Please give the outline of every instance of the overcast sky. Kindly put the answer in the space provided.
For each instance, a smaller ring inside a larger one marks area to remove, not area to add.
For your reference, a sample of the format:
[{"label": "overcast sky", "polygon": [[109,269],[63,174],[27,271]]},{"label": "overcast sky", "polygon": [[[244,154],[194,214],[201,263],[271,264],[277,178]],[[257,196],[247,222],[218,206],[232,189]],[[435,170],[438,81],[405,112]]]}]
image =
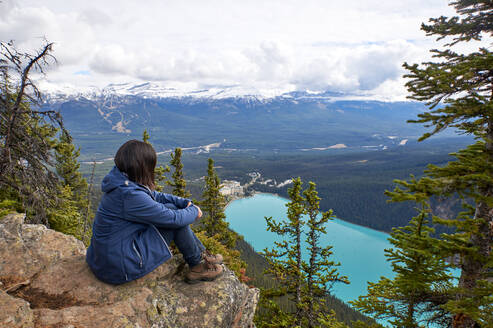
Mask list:
[{"label": "overcast sky", "polygon": [[430,18],[454,13],[445,0],[348,0],[342,1],[320,0],[129,0],[81,1],[59,0],[0,0],[0,40],[7,41],[13,39],[22,49],[36,49],[41,45],[43,37],[55,43],[54,53],[59,63],[47,74],[47,79],[56,84],[69,84],[78,87],[124,82],[159,81],[171,85],[185,85],[199,88],[236,85],[261,90],[272,89],[284,91],[299,90],[323,90],[361,92],[391,99],[402,99],[405,94],[401,66],[404,61],[419,62],[427,58],[429,49],[435,45],[434,39],[425,37],[419,26]]}]

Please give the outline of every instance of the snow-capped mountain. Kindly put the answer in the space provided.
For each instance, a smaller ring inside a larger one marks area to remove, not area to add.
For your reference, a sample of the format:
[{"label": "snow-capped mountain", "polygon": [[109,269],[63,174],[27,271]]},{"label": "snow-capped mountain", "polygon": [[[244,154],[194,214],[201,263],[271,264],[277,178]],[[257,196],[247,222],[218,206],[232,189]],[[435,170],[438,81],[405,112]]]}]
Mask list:
[{"label": "snow-capped mountain", "polygon": [[[321,151],[349,151],[357,147],[375,147],[379,149],[398,145],[403,140],[414,140],[422,134],[421,127],[406,124],[406,120],[414,118],[423,110],[423,105],[409,102],[393,103],[363,100],[353,100],[364,95],[345,94],[327,91],[323,92],[299,91],[284,92],[280,90],[269,93],[237,86],[202,89],[172,87],[153,82],[137,84],[129,83],[109,85],[103,88],[92,87],[80,89],[46,84],[40,86],[46,97],[45,107],[61,112],[65,125],[76,139],[86,148],[102,154],[110,154],[123,138],[140,138],[143,130],[148,130],[158,151],[170,150],[177,145],[183,148],[212,144],[222,140],[228,140],[220,147],[226,149],[250,149],[312,152]],[[385,136],[397,136],[392,139]]]},{"label": "snow-capped mountain", "polygon": [[406,124],[407,120],[414,118],[425,109],[422,104],[410,102],[392,102],[372,101],[365,95],[327,91],[323,92],[304,91],[268,90],[249,89],[239,86],[214,87],[203,89],[180,85],[172,86],[154,82],[112,84],[102,88],[94,87],[79,88],[44,83],[39,85],[45,96],[44,107],[61,112],[66,127],[85,150],[107,156],[126,138],[140,138],[144,129],[150,133],[157,151],[165,151],[177,146],[187,148],[218,143],[222,140],[221,149],[272,151],[298,151],[303,153],[352,151],[356,149],[385,150],[391,147],[409,147],[424,131],[421,126]]},{"label": "snow-capped mountain", "polygon": [[316,92],[308,90],[304,91],[289,91],[281,89],[258,89],[236,85],[218,87],[202,88],[195,88],[189,85],[172,86],[157,82],[133,83],[110,84],[102,88],[94,86],[92,87],[77,87],[70,85],[58,85],[43,80],[40,84],[40,88],[48,102],[55,102],[80,99],[95,100],[111,96],[124,97],[129,96],[147,99],[182,98],[209,100],[235,99],[242,98],[246,100],[264,102],[276,99],[296,100],[311,99],[318,99],[327,102],[341,100],[367,100],[375,98],[365,94],[345,93],[328,91],[320,92]]}]

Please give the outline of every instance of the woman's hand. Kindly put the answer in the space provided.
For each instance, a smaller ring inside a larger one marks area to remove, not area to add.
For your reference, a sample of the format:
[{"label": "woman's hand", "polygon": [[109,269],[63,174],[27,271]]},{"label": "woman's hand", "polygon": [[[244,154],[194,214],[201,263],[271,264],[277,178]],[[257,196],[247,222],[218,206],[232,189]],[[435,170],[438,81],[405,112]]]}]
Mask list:
[{"label": "woman's hand", "polygon": [[193,205],[194,206],[198,209],[198,214],[196,218],[196,220],[200,219],[202,216],[202,212],[199,206],[192,204],[192,202],[188,202],[187,207],[187,208]]},{"label": "woman's hand", "polygon": [[197,206],[197,205],[193,205],[198,209],[198,214],[196,220],[200,219],[202,216],[202,212],[200,208],[200,207]]}]

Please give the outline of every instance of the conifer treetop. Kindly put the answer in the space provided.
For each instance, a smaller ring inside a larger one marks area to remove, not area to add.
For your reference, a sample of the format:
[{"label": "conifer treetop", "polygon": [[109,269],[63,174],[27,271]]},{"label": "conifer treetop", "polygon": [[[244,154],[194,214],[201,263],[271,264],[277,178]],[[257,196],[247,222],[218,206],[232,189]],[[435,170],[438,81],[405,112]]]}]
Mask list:
[{"label": "conifer treetop", "polygon": [[465,133],[482,136],[490,132],[493,115],[491,104],[493,97],[493,75],[492,71],[493,63],[490,40],[469,45],[478,47],[470,53],[461,53],[454,51],[454,46],[459,43],[473,40],[482,41],[493,36],[493,4],[489,1],[460,0],[451,3],[456,9],[459,15],[450,18],[442,17],[430,19],[430,24],[423,24],[422,29],[430,36],[435,35],[439,40],[451,37],[452,41],[444,45],[444,49],[434,49],[430,50],[435,61],[425,62],[420,65],[404,63],[403,66],[410,72],[403,77],[409,79],[406,85],[410,93],[409,99],[426,102],[430,107],[430,111],[419,115],[418,119],[408,121],[414,123],[424,123],[426,127],[433,127],[432,131],[423,135],[420,140],[425,139],[449,127],[456,128]]},{"label": "conifer treetop", "polygon": [[201,220],[201,229],[203,229],[209,237],[215,237],[224,245],[231,248],[235,247],[237,238],[236,234],[229,229],[229,224],[225,220],[226,216],[224,212],[226,201],[224,195],[222,195],[220,191],[221,187],[221,182],[214,168],[214,160],[209,157],[208,162],[207,176],[205,178],[205,182],[204,191],[202,196],[203,200],[199,203],[204,214]]},{"label": "conifer treetop", "polygon": [[478,41],[482,40],[485,35],[493,36],[493,14],[491,1],[487,0],[460,0],[454,1],[449,4],[454,7],[456,11],[460,16],[454,16],[450,18],[444,16],[430,19],[431,24],[422,24],[422,28],[429,36],[434,35],[438,36],[437,41],[447,37],[454,36],[452,42],[446,45],[451,46],[459,42],[475,40]]},{"label": "conifer treetop", "polygon": [[[277,282],[277,286],[261,291],[261,305],[267,310],[258,317],[257,324],[261,327],[345,327],[345,325],[337,321],[334,313],[329,312],[327,301],[333,283],[349,283],[347,277],[340,275],[337,268],[340,264],[331,260],[332,252],[332,246],[328,245],[321,246],[320,236],[326,233],[326,225],[332,218],[332,211],[321,212],[319,206],[319,199],[315,183],[311,182],[306,190],[302,191],[302,182],[300,177],[293,179],[293,185],[288,191],[290,201],[286,204],[287,208],[287,219],[277,220],[266,216],[267,229],[281,236],[282,240],[274,242],[274,248],[264,250],[264,255],[269,264],[266,274],[272,275]],[[283,309],[274,301],[280,297],[287,298],[292,306],[287,309]],[[308,255],[309,261],[303,259],[302,254]],[[306,234],[306,246],[301,242]]]},{"label": "conifer treetop", "polygon": [[[156,191],[162,192],[164,189],[164,185],[167,185],[169,181],[165,174],[171,171],[168,165],[164,166],[166,167],[160,166],[156,167],[155,170],[155,178],[156,182],[155,187]],[[147,129],[144,129],[142,138],[143,142],[147,143],[151,145],[153,145],[149,142],[150,136],[148,132]]]},{"label": "conifer treetop", "polygon": [[172,175],[172,181],[168,181],[167,184],[173,188],[172,193],[177,196],[185,198],[191,197],[191,193],[186,189],[186,181],[184,177],[183,168],[184,167],[181,160],[182,154],[182,149],[178,147],[169,155],[171,156],[170,165],[174,167],[174,171]]}]

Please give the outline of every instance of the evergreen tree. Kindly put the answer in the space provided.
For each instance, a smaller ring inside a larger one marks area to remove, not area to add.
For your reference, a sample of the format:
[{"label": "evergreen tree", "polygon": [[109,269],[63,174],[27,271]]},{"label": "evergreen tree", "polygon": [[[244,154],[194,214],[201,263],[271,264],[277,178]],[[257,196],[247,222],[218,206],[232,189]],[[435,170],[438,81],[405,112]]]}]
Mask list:
[{"label": "evergreen tree", "polygon": [[[170,168],[166,165],[165,167],[161,166],[157,166],[155,169],[155,179],[156,183],[155,187],[156,191],[162,192],[164,190],[164,186],[169,183],[168,178],[164,175],[169,172],[170,172]],[[143,134],[143,141],[147,143],[152,145],[149,141],[150,137],[149,132],[148,134],[147,129],[144,129]]]},{"label": "evergreen tree", "polygon": [[328,311],[327,305],[325,303],[327,297],[330,293],[333,284],[338,282],[349,284],[347,277],[339,274],[337,268],[340,264],[330,259],[332,253],[332,246],[321,247],[320,242],[320,236],[326,233],[326,223],[333,219],[333,210],[320,213],[320,198],[316,189],[316,184],[309,181],[309,188],[303,192],[305,199],[304,203],[305,207],[305,213],[307,217],[306,224],[308,229],[306,240],[308,246],[307,250],[310,256],[308,263],[303,263],[303,270],[306,276],[306,291],[303,298],[303,311],[307,327],[311,328],[320,326],[324,321],[330,322],[330,318],[325,316]]},{"label": "evergreen tree", "polygon": [[[411,122],[424,124],[434,130],[423,135],[420,141],[448,128],[456,129],[463,133],[474,135],[477,142],[454,154],[455,160],[443,167],[429,166],[425,178],[408,182],[398,181],[402,189],[397,188],[393,197],[394,201],[410,200],[422,205],[418,216],[412,220],[410,226],[394,232],[393,236],[397,249],[387,255],[399,266],[393,265],[398,274],[394,280],[384,279],[378,283],[370,285],[369,295],[359,305],[376,313],[386,313],[396,321],[414,328],[418,317],[410,312],[422,310],[422,306],[431,306],[437,316],[441,315],[443,326],[462,327],[491,327],[493,320],[493,284],[492,280],[493,212],[493,54],[488,47],[481,47],[481,41],[493,37],[493,1],[458,0],[451,2],[459,16],[430,19],[430,24],[423,24],[422,28],[427,34],[450,40],[443,48],[430,50],[438,61],[404,66],[409,72],[406,76],[409,80],[406,85],[411,94],[410,99],[427,102],[430,109]],[[464,210],[455,217],[448,219],[432,216],[432,223],[452,228],[453,232],[449,234],[442,234],[440,239],[429,239],[430,232],[425,226],[423,216],[429,211],[427,203],[431,198],[457,197],[462,199]],[[411,307],[404,318],[379,307],[391,307],[399,293],[406,296],[402,305],[407,304]],[[453,259],[460,270],[459,283],[451,284],[444,271],[443,259]],[[470,50],[476,46],[475,50],[464,53],[457,52],[456,45],[469,41]],[[426,194],[426,200],[412,198],[418,194]],[[413,287],[421,298],[412,299]],[[382,306],[382,299],[387,299],[389,304]]]},{"label": "evergreen tree", "polygon": [[[300,178],[295,178],[293,182],[293,187],[288,190],[290,201],[287,205],[287,220],[277,221],[270,217],[266,218],[268,229],[284,238],[281,242],[274,242],[275,248],[264,250],[264,254],[269,264],[269,268],[264,272],[275,277],[277,284],[273,288],[262,290],[260,305],[264,309],[257,317],[257,323],[259,327],[344,327],[344,325],[338,322],[328,308],[326,301],[333,283],[338,282],[348,283],[347,277],[341,276],[337,271],[338,264],[330,260],[332,246],[320,247],[319,239],[321,234],[325,233],[325,225],[331,218],[332,212],[319,213],[319,198],[314,185],[311,181],[308,189],[302,192],[302,183]],[[309,263],[302,259],[303,247],[301,241],[306,229],[308,247]],[[281,307],[278,301],[287,297],[289,305]],[[308,215],[305,222],[303,215]]]},{"label": "evergreen tree", "polygon": [[170,165],[174,167],[174,171],[172,175],[173,182],[167,181],[169,186],[173,187],[172,194],[180,197],[187,198],[191,197],[190,192],[186,188],[186,180],[184,179],[183,166],[181,161],[182,149],[180,148],[175,148],[174,154],[172,153],[169,155],[171,156]]},{"label": "evergreen tree", "polygon": [[[214,169],[214,160],[208,159],[208,174],[205,178],[205,186],[203,194],[203,199],[200,203],[201,210],[203,211],[203,215],[194,229],[200,230],[196,234],[209,252],[223,254],[225,264],[234,271],[237,277],[245,283],[250,279],[245,275],[246,269],[246,263],[240,257],[240,253],[236,248],[236,243],[239,236],[234,232],[228,228],[228,224],[225,220],[224,210],[226,203],[224,196],[220,192],[221,184],[218,176]],[[180,158],[175,155],[175,159]],[[176,163],[180,163],[179,159]]]},{"label": "evergreen tree", "polygon": [[[49,218],[50,224],[56,230],[73,235],[84,242],[88,244],[91,234],[91,225],[93,214],[90,208],[88,184],[86,180],[79,171],[80,165],[77,159],[80,154],[80,149],[76,149],[72,142],[71,136],[67,132],[62,132],[59,138],[59,141],[55,147],[55,155],[56,161],[55,165],[56,171],[60,179],[61,189],[60,193],[61,197],[59,204],[54,212]],[[57,211],[65,206],[63,216],[56,213]],[[68,229],[64,230],[65,225]],[[50,221],[57,222],[53,224]]]},{"label": "evergreen tree", "polygon": [[74,200],[76,200],[78,208],[82,214],[87,209],[88,199],[88,185],[86,180],[79,171],[80,165],[77,159],[80,155],[80,149],[76,149],[74,144],[72,142],[72,138],[67,132],[62,132],[59,138],[59,141],[55,148],[56,152],[55,154],[56,160],[55,168],[63,186],[70,186],[74,195]]},{"label": "evergreen tree", "polygon": [[[287,221],[282,221],[278,222],[271,217],[266,217],[267,229],[285,238],[279,242],[274,242],[275,247],[272,249],[264,249],[264,255],[268,262],[270,267],[264,272],[273,276],[280,283],[272,289],[263,291],[263,297],[267,300],[262,303],[268,310],[267,316],[263,320],[263,327],[284,327],[301,326],[303,315],[302,293],[305,277],[302,266],[303,262],[301,256],[301,246],[302,230],[304,223],[302,216],[305,212],[302,194],[302,183],[300,178],[293,179],[293,187],[288,190],[290,201],[286,204],[287,208]],[[273,299],[282,296],[287,296],[294,306],[294,311],[289,312],[281,310]]]},{"label": "evergreen tree", "polygon": [[50,228],[73,236],[81,240],[88,241],[87,235],[85,239],[83,235],[83,218],[77,207],[77,202],[74,198],[74,194],[72,188],[68,185],[60,185],[57,186],[58,198],[56,202],[53,201],[46,205],[47,218],[49,223]]},{"label": "evergreen tree", "polygon": [[150,138],[150,136],[147,130],[148,129],[144,129],[143,134],[143,142],[150,144],[149,140]]},{"label": "evergreen tree", "polygon": [[9,187],[0,187],[0,218],[2,218],[6,215],[10,213],[14,213],[16,212],[21,213],[26,211],[22,205],[22,200],[18,192],[13,189]]},{"label": "evergreen tree", "polygon": [[208,164],[208,173],[205,179],[205,188],[202,196],[203,200],[199,203],[204,214],[200,221],[201,223],[201,228],[206,232],[207,236],[212,237],[214,236],[224,245],[231,248],[235,248],[237,236],[227,227],[229,226],[225,219],[224,209],[226,205],[225,197],[220,193],[221,184],[218,176],[214,169],[214,161],[209,157]]},{"label": "evergreen tree", "polygon": [[[453,279],[449,270],[452,265],[446,258],[429,251],[440,241],[432,236],[435,230],[428,226],[430,220],[428,218],[432,215],[429,203],[430,191],[429,187],[419,191],[415,188],[411,195],[397,187],[394,192],[387,193],[395,201],[415,201],[418,205],[418,215],[412,218],[408,226],[400,228],[394,228],[389,239],[394,248],[385,250],[387,259],[391,262],[392,268],[396,275],[394,279],[382,277],[378,283],[369,283],[368,290],[368,295],[360,296],[357,301],[351,302],[362,313],[370,315],[376,319],[383,319],[397,327],[413,328],[422,327],[429,323],[441,326],[448,326],[450,321],[442,307],[450,297],[444,292],[453,286]],[[419,183],[413,179],[410,183],[418,187]],[[360,323],[362,327],[372,325]]]}]

